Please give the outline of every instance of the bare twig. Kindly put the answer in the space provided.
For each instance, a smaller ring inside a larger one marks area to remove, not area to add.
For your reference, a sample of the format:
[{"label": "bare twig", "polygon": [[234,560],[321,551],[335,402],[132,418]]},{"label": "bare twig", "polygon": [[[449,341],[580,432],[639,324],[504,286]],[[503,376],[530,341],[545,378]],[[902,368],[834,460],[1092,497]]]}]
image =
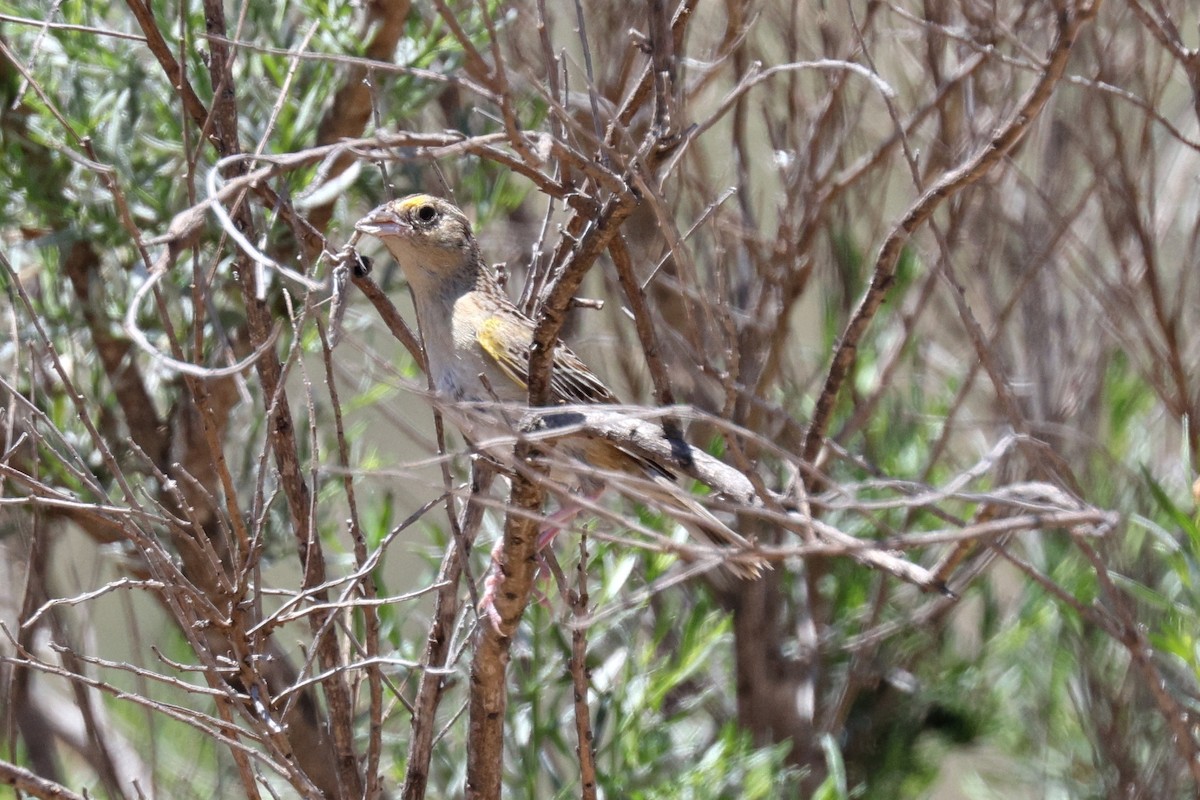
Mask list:
[{"label": "bare twig", "polygon": [[1057,36],[1050,48],[1046,66],[1038,82],[1033,86],[1009,121],[995,132],[988,143],[960,166],[945,175],[925,192],[904,215],[882,244],[877,257],[871,283],[842,334],[810,422],[802,455],[804,461],[813,462],[817,458],[840,391],[854,361],[858,344],[885,298],[894,278],[895,269],[904,245],[915,231],[949,198],[978,181],[1018,143],[1037,118],[1062,78],[1076,37],[1095,9],[1091,7],[1066,11],[1059,16]]}]

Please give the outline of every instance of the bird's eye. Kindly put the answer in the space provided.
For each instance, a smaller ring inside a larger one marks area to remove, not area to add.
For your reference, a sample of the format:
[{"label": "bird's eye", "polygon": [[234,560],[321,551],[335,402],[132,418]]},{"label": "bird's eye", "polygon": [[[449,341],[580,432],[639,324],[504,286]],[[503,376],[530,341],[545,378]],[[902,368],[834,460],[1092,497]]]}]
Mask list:
[{"label": "bird's eye", "polygon": [[424,204],[417,211],[417,216],[422,222],[429,223],[435,220],[438,213],[436,208],[430,204]]}]

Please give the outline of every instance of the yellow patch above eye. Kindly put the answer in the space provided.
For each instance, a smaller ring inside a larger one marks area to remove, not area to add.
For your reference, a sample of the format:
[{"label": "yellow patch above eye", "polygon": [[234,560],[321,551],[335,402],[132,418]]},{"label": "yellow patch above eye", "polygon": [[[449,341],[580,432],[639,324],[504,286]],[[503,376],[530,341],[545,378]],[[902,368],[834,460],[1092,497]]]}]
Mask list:
[{"label": "yellow patch above eye", "polygon": [[431,195],[419,194],[407,198],[399,202],[395,209],[400,212],[405,212],[423,205],[434,203],[435,199]]}]

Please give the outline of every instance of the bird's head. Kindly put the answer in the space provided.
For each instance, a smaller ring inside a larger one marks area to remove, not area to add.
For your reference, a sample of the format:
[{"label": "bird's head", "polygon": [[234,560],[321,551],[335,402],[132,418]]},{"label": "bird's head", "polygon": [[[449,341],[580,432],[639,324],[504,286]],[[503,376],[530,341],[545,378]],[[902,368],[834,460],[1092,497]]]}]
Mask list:
[{"label": "bird's head", "polygon": [[441,276],[461,270],[463,265],[478,261],[478,250],[469,221],[460,209],[444,199],[426,194],[416,194],[382,204],[356,223],[356,229],[380,239],[410,277],[414,268],[431,276]]}]

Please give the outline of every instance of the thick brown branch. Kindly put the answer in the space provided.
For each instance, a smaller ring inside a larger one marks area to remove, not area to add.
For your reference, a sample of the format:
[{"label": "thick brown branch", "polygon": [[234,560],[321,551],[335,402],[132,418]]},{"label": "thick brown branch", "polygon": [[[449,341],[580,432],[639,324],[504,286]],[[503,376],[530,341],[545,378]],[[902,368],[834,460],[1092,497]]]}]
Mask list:
[{"label": "thick brown branch", "polygon": [[[512,640],[530,598],[537,569],[536,555],[539,526],[537,513],[508,513],[506,521],[502,548],[493,567],[497,574],[498,586],[494,596],[494,606],[500,620],[499,626],[486,622],[479,625],[471,674],[467,760],[466,796],[468,800],[496,800],[500,799],[503,770],[504,726],[508,690],[506,676]],[[542,506],[544,493],[538,484],[518,472],[512,479],[510,502],[514,510],[538,511]],[[520,442],[515,449],[515,458],[526,462],[532,455],[532,449],[527,442]]]}]

